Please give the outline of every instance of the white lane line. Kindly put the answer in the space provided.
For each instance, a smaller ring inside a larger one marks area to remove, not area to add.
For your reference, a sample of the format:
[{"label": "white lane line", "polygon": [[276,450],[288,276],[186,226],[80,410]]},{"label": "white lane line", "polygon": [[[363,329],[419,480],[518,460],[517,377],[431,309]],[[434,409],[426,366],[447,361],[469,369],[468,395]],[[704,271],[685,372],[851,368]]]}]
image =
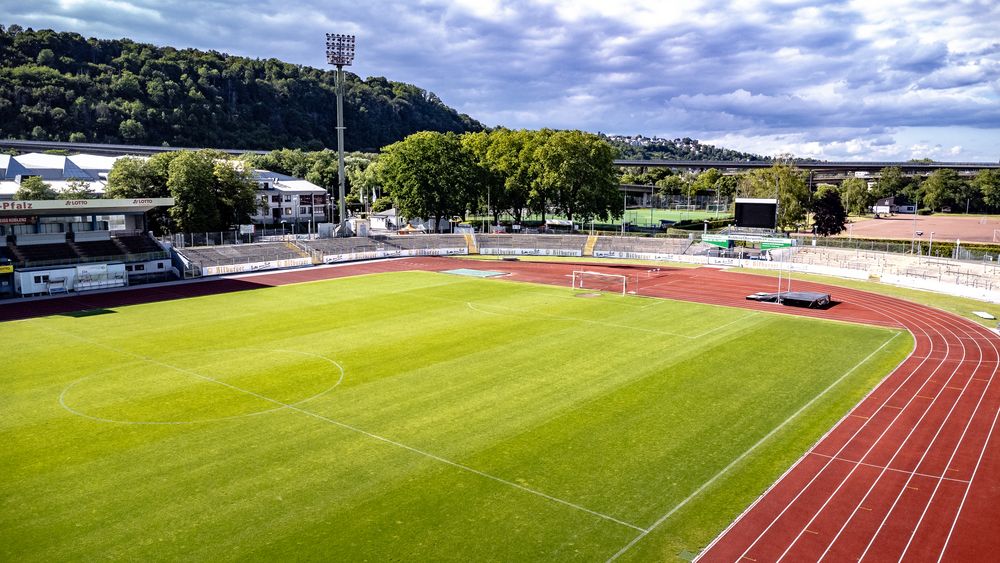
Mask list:
[{"label": "white lane line", "polygon": [[161,362],[153,358],[125,350],[119,349],[79,335],[57,329],[52,329],[62,333],[118,353],[138,358],[160,366],[176,370],[190,375],[266,401],[288,410],[298,412],[305,415],[417,454],[453,467],[514,488],[525,492],[637,531],[646,532],[644,528],[587,508],[577,504],[490,474],[471,467],[414,447],[302,408],[293,404],[283,402],[188,369]]},{"label": "white lane line", "polygon": [[939,475],[929,474],[884,466],[841,457],[837,456],[833,456],[816,452],[809,452],[809,454],[856,465],[860,465],[877,469],[883,469],[904,474],[935,479],[941,479],[961,483],[968,483],[968,480],[945,477]]},{"label": "white lane line", "polygon": [[[824,512],[844,487],[859,467],[855,466],[842,478],[837,486],[809,519],[803,528],[787,546],[776,561],[780,561],[787,557],[806,531]],[[900,409],[894,418],[876,438],[862,456],[862,460],[866,458],[874,451],[877,446],[882,445],[882,440],[900,419],[902,413],[919,397],[914,393],[906,402],[903,409]],[[897,457],[921,423],[926,417],[934,403],[944,390],[939,390],[924,409],[919,418],[913,425],[894,451],[890,463]],[[918,393],[926,387],[944,364],[940,362],[918,389]],[[886,472],[884,469],[873,482],[862,499],[861,503],[867,500],[875,486]],[[956,376],[958,366],[948,375],[948,380]],[[856,513],[860,504],[857,505],[848,518],[848,522]],[[850,444],[849,440],[838,451],[838,455]],[[945,337],[945,348],[950,351],[951,345]],[[832,545],[832,541],[821,556],[825,556]],[[835,541],[844,528],[843,526],[834,538]],[[963,345],[962,350],[963,360],[965,356],[965,349]],[[948,329],[949,334],[955,336],[954,332]],[[943,331],[936,333],[944,337]]]},{"label": "white lane line", "polygon": [[[980,394],[979,399],[969,416],[961,435],[955,444],[941,474],[932,477],[938,480],[934,485],[934,489],[924,505],[924,509],[921,511],[920,516],[910,532],[910,536],[906,543],[900,556],[900,561],[904,558],[926,515],[943,481],[948,479],[945,475],[955,458],[955,456],[964,441],[969,428],[976,416],[982,403],[989,386],[983,388],[982,394]],[[907,478],[903,489],[900,489],[885,515],[866,546],[859,559],[864,559],[875,542],[875,540],[882,531],[888,521],[890,516],[895,509],[907,488],[913,480],[913,474]],[[924,460],[933,448],[945,427],[951,420],[956,408],[960,402],[961,394],[954,399],[947,414],[938,426],[937,430],[918,461],[916,467],[920,467]],[[972,379],[970,378],[965,381],[965,387],[961,390],[963,394],[972,383]],[[984,350],[977,342],[976,347],[979,351],[979,358],[982,359]],[[993,348],[993,352],[997,354],[997,349],[995,344],[991,342],[990,344]],[[994,367],[993,372],[990,376],[991,380],[996,372],[996,367]],[[973,369],[973,373],[977,372],[980,366],[978,365]],[[966,345],[962,345],[963,351],[966,349]],[[954,389],[949,386],[944,389]],[[970,481],[965,481],[967,487]]]},{"label": "white lane line", "polygon": [[[896,449],[888,463],[891,464],[904,450],[905,446],[923,422],[925,418],[936,405],[947,405],[943,401],[944,389],[949,389],[947,383],[958,377],[958,370],[970,350],[967,345],[961,343],[962,338],[958,336],[965,327],[946,317],[941,322],[942,327],[948,326],[947,331],[958,339],[962,352],[961,361],[946,379],[946,386],[939,390],[934,397],[923,397],[919,395],[914,396],[918,398],[926,398],[931,400],[920,417],[916,422]],[[875,478],[864,495],[830,541],[819,559],[824,559],[845,531],[858,512],[861,507],[871,496],[875,488],[886,473],[889,466],[885,466]],[[859,560],[864,559],[896,508],[906,490],[912,488],[910,484],[916,474],[911,474],[896,495],[878,526],[871,535],[868,542],[860,555]],[[933,437],[924,450],[917,462],[916,468],[920,466],[936,443],[959,403],[961,395],[954,397],[946,415],[938,425]],[[944,474],[930,477],[938,479],[935,490],[939,487]],[[982,348],[977,344],[980,359],[983,357]],[[972,379],[966,379],[965,388],[970,385]],[[911,538],[916,529],[911,530]],[[942,363],[939,367],[946,365]],[[978,364],[974,371],[978,369]],[[962,389],[963,394],[966,389]]]},{"label": "white lane line", "polygon": [[[990,443],[1000,415],[1000,409],[998,409],[989,428],[986,438],[981,449],[968,484],[967,485],[952,522],[945,540],[938,557],[938,563],[942,561],[952,538],[954,531],[967,499],[972,485],[976,478],[983,458]],[[992,383],[998,370],[995,367],[988,384]],[[991,341],[994,350],[997,350],[995,343]],[[909,548],[909,541],[906,547]],[[936,495],[937,489],[934,490]]]},{"label": "white lane line", "polygon": [[[787,502],[784,507],[771,521],[744,550],[741,555],[741,558],[746,557],[750,550],[774,527],[778,520],[784,516],[796,501],[801,498],[812,485],[829,466],[833,462],[828,462],[814,474],[805,485],[801,487],[794,497],[794,498]],[[791,472],[806,457],[804,454],[793,466],[760,497],[721,534],[715,538],[702,553],[706,553],[709,550],[733,527],[754,508],[757,503],[761,500]],[[882,401],[883,405],[887,404],[911,378],[915,376],[918,370],[926,360],[923,360],[917,367],[911,370],[909,374],[905,376],[903,381],[899,383],[889,396]],[[907,362],[905,360],[894,369],[886,378],[868,393],[858,404],[862,404],[878,389],[895,374]],[[845,444],[840,448],[839,453],[868,425],[869,420],[854,432]],[[824,439],[837,429],[847,415],[842,419],[829,430],[817,443],[821,443]],[[933,339],[922,327],[920,330],[928,340],[932,352],[934,348]],[[912,329],[907,329],[910,330],[919,346],[919,336],[912,332]],[[861,304],[870,302],[863,299],[854,300]],[[883,310],[887,307],[883,303]],[[882,302],[876,301],[876,305]]]},{"label": "white lane line", "polygon": [[650,526],[609,558],[608,562],[614,561],[624,554],[647,535],[654,530],[670,517],[739,463],[765,442],[811,406],[818,400],[878,353],[902,333],[897,331],[881,345],[843,374],[837,379],[793,413],[754,444],[707,481],[700,486],[687,497],[658,519]]}]

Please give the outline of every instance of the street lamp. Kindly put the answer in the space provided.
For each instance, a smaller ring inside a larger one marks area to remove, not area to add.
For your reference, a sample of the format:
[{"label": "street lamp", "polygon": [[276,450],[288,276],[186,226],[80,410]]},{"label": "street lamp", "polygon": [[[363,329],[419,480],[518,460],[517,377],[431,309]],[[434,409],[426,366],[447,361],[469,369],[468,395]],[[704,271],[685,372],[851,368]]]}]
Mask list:
[{"label": "street lamp", "polygon": [[933,244],[933,239],[934,233],[933,230],[930,234],[929,241],[928,258],[930,258],[932,252]]},{"label": "street lamp", "polygon": [[338,158],[338,183],[340,236],[349,236],[349,232],[346,221],[345,196],[344,136],[343,111],[344,77],[343,66],[349,66],[353,63],[355,52],[355,36],[326,33],[326,51],[328,64],[336,65],[337,128]]}]

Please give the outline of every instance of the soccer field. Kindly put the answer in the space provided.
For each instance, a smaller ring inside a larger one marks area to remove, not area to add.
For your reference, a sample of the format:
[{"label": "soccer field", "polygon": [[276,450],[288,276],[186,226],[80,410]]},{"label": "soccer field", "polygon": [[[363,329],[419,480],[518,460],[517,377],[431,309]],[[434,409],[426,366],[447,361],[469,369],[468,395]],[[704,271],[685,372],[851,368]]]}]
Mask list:
[{"label": "soccer field", "polygon": [[54,316],[0,324],[6,364],[0,396],[1,473],[0,552],[7,561],[192,559],[197,560],[269,559],[519,561],[542,560],[671,560],[690,557],[710,541],[909,352],[913,339],[900,331],[736,309],[612,294],[583,298],[571,289],[424,272],[409,272],[355,277],[118,308],[98,314]]}]

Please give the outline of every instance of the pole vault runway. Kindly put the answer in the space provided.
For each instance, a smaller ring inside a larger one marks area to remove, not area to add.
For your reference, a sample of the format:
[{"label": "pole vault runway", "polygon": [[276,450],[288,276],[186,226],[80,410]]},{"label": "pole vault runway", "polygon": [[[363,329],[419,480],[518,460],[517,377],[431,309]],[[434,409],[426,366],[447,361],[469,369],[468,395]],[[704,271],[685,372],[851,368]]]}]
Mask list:
[{"label": "pole vault runway", "polygon": [[796,281],[794,289],[829,292],[839,304],[823,312],[744,300],[749,293],[776,290],[775,278],[725,272],[710,268],[663,268],[654,276],[646,275],[648,267],[593,264],[476,261],[426,257],[232,277],[218,280],[45,300],[8,303],[0,307],[0,320],[172,299],[372,273],[411,270],[443,271],[459,267],[510,272],[506,280],[569,286],[572,270],[583,269],[634,277],[639,295],[870,324],[909,330],[916,342],[914,351],[698,556],[701,561],[997,561],[1000,557],[1000,432],[996,431],[1000,409],[1000,337],[979,324],[949,313],[896,298],[855,290]]}]

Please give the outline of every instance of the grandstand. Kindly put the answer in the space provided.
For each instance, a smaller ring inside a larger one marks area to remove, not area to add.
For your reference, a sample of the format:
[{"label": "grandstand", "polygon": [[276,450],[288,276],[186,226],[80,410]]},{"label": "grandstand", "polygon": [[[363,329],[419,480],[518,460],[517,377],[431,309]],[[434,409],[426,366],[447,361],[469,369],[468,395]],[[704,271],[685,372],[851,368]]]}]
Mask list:
[{"label": "grandstand", "polygon": [[582,256],[587,240],[587,236],[581,235],[523,235],[501,234],[478,234],[475,239],[481,254],[506,255],[536,255],[559,256]]},{"label": "grandstand", "polygon": [[654,254],[658,255],[673,254],[684,254],[691,244],[691,240],[684,238],[615,237],[602,236],[597,239],[594,249],[594,256],[603,256],[633,254]]},{"label": "grandstand", "polygon": [[371,239],[388,248],[392,248],[402,250],[429,250],[443,248],[462,248],[466,246],[464,235],[441,234],[427,234],[429,235],[405,236],[396,237],[386,236],[375,236]]},{"label": "grandstand", "polygon": [[308,265],[313,262],[308,252],[290,243],[275,242],[277,243],[263,243],[198,247],[189,247],[175,250],[189,264],[196,266],[202,275],[214,275],[268,269]]},{"label": "grandstand", "polygon": [[316,252],[321,256],[331,256],[374,252],[380,249],[379,244],[374,239],[361,237],[353,237],[351,238],[341,238],[317,239],[305,242],[306,247]]}]

